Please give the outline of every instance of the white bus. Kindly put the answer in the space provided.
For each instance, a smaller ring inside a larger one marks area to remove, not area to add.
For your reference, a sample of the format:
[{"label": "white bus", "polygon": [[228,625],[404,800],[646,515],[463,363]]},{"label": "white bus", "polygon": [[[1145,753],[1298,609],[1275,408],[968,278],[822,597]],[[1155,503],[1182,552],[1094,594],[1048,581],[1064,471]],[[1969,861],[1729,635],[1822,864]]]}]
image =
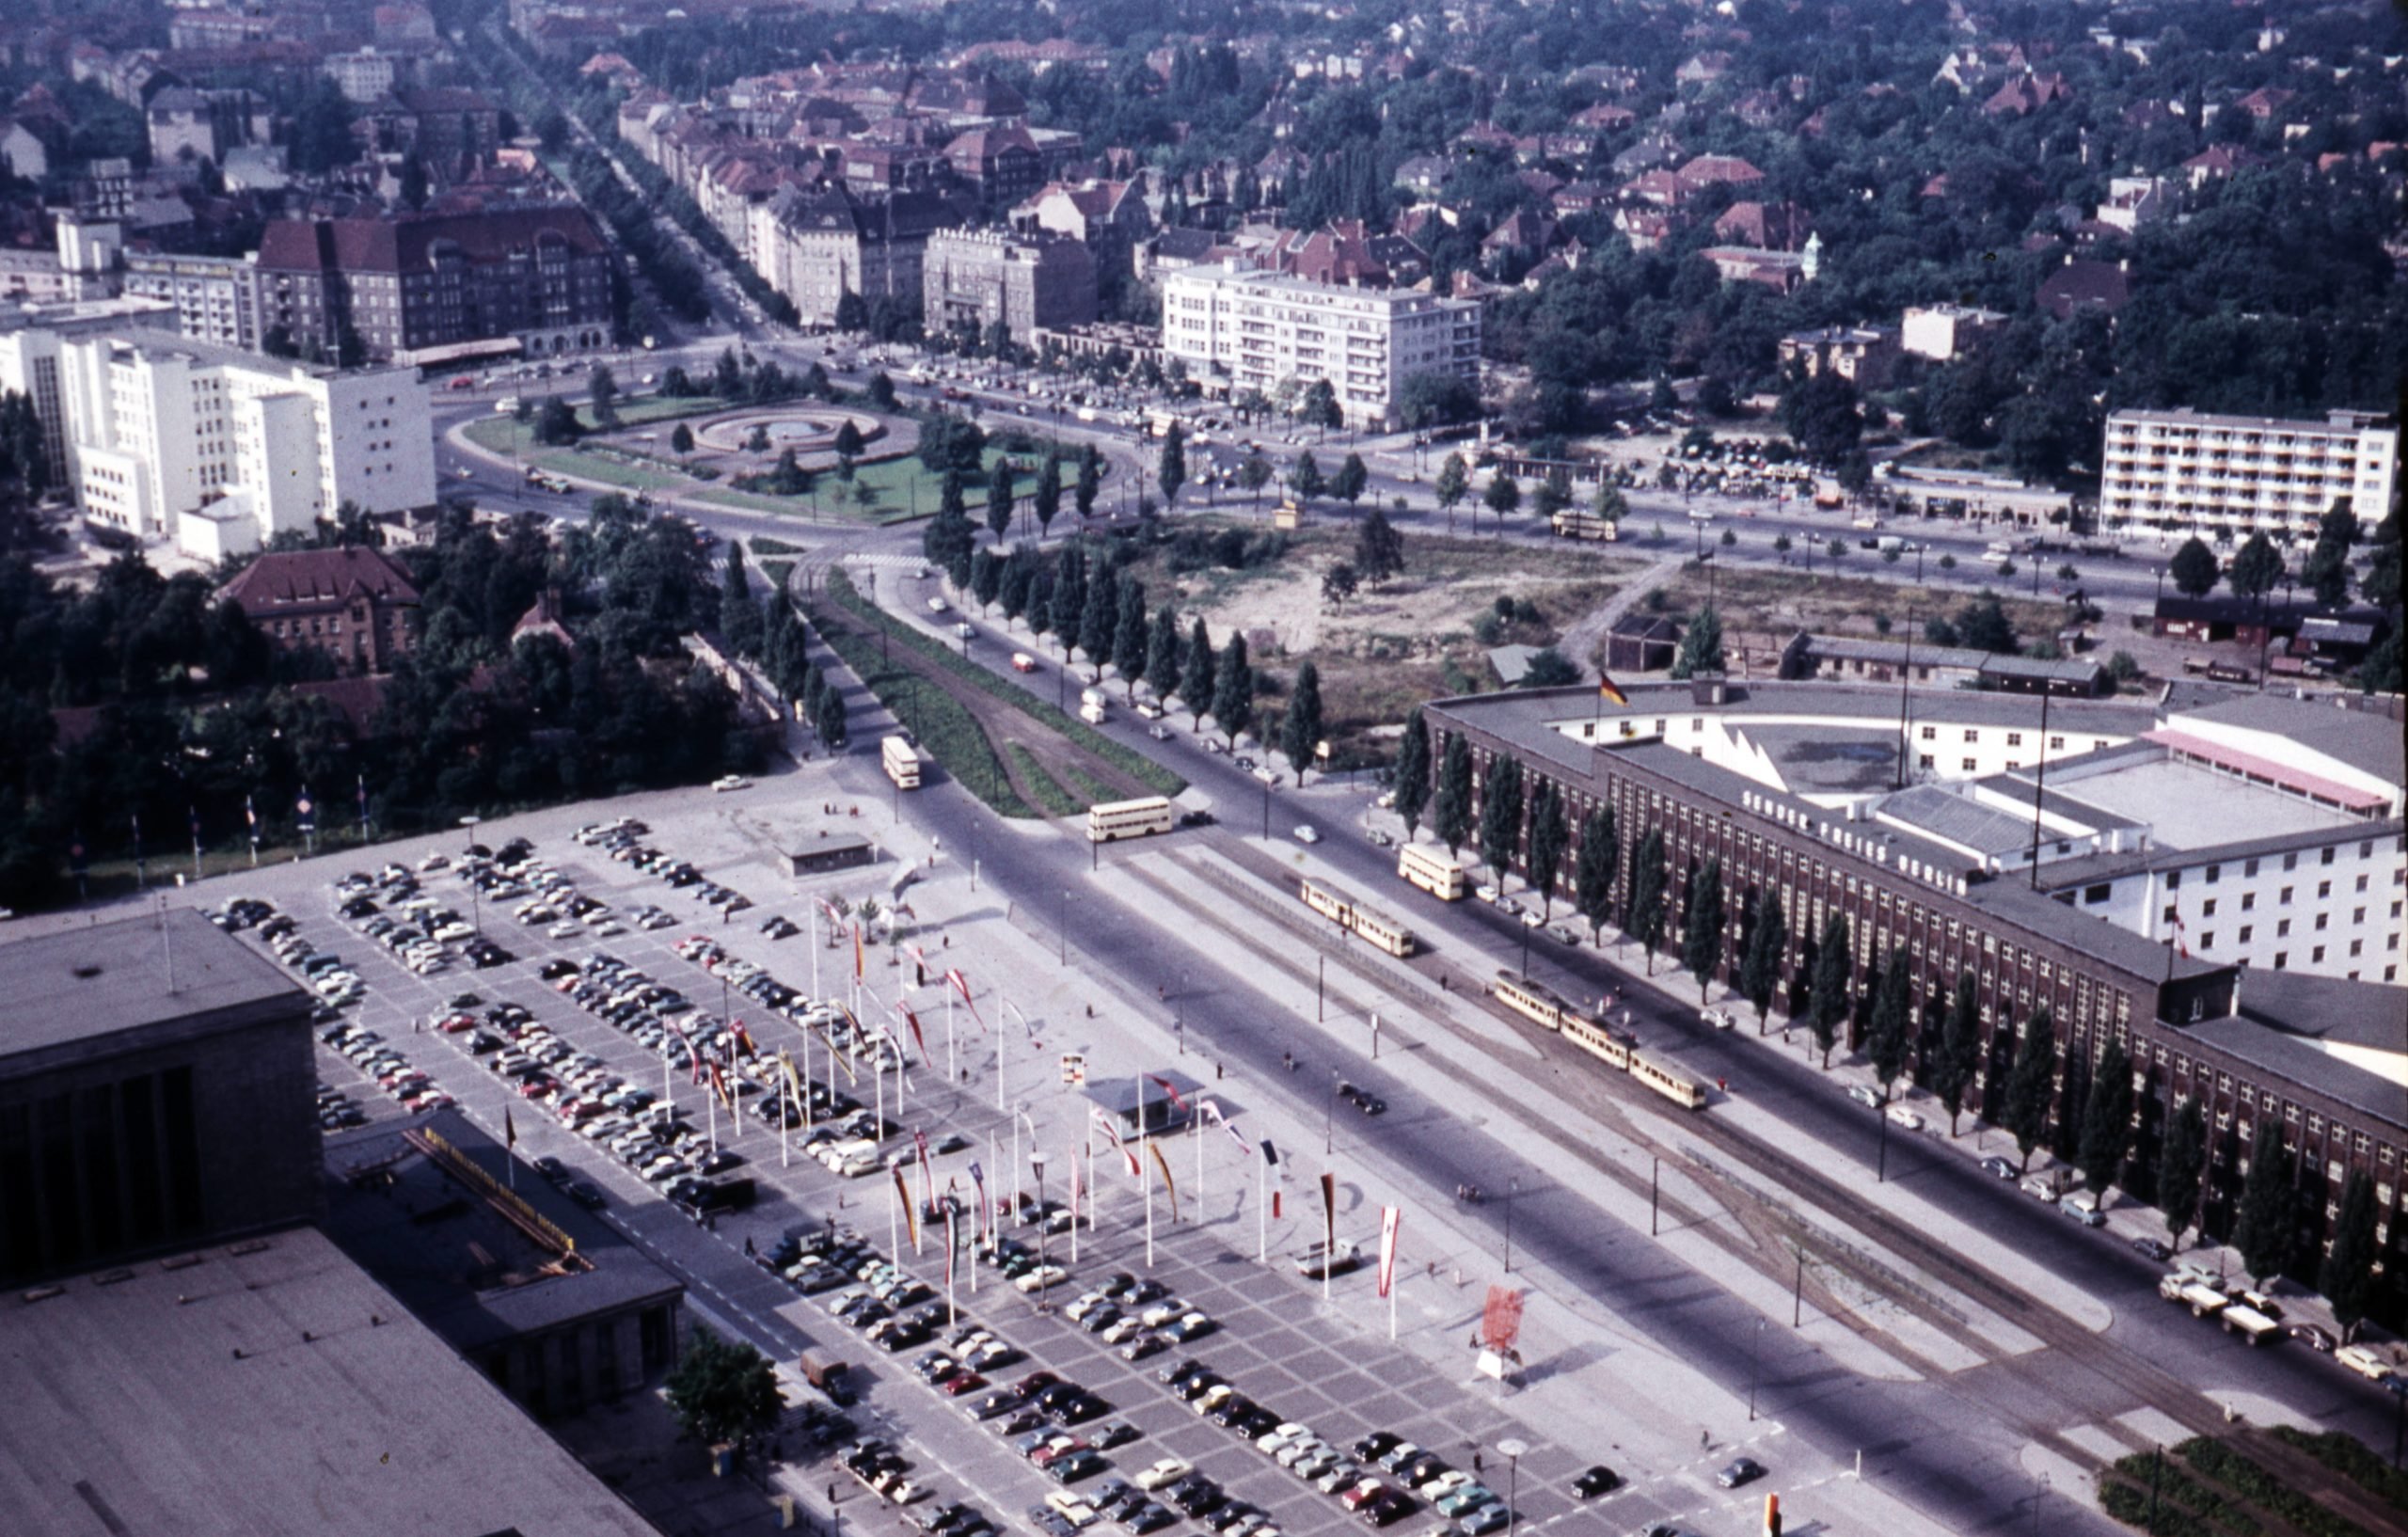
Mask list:
[{"label": "white bus", "polygon": [[1408,843],[1401,847],[1398,869],[1399,877],[1443,901],[1461,901],[1466,895],[1466,884],[1463,869],[1455,857],[1435,847]]},{"label": "white bus", "polygon": [[1088,810],[1087,834],[1092,842],[1103,842],[1171,832],[1175,820],[1169,800],[1158,796],[1124,801],[1094,804]]},{"label": "white bus", "polygon": [[1558,537],[1610,542],[1618,540],[1618,525],[1615,520],[1599,516],[1592,512],[1576,509],[1560,509],[1551,515],[1552,532]]},{"label": "white bus", "polygon": [[899,789],[915,790],[921,785],[921,767],[919,757],[912,744],[900,735],[885,737],[880,750],[883,770]]}]

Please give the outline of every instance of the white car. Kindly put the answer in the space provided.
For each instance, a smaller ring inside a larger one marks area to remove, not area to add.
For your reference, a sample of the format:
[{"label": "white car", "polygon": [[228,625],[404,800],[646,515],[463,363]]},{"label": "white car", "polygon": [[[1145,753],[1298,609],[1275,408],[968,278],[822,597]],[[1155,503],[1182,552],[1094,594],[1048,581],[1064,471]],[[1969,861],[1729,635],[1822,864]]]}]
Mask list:
[{"label": "white car", "polygon": [[1133,1482],[1138,1488],[1149,1490],[1157,1489],[1184,1477],[1193,1470],[1190,1464],[1175,1457],[1165,1457],[1135,1475]]},{"label": "white car", "polygon": [[1320,835],[1315,828],[1308,824],[1302,824],[1295,828],[1292,834],[1297,841],[1308,845],[1317,844],[1320,840]]},{"label": "white car", "polygon": [[726,792],[749,788],[752,783],[750,779],[740,775],[729,774],[712,782],[711,787],[717,792]]},{"label": "white car", "polygon": [[1888,1118],[1893,1123],[1909,1132],[1919,1132],[1924,1128],[1925,1120],[1921,1115],[1902,1104],[1891,1106],[1887,1112]]}]

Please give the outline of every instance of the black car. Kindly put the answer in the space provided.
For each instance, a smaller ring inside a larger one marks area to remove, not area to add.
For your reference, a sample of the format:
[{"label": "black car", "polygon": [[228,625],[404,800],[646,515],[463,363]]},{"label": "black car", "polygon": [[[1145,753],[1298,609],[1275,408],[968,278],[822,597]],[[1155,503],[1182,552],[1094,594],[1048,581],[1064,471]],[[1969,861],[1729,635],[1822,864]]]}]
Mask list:
[{"label": "black car", "polygon": [[1614,1491],[1622,1485],[1623,1480],[1615,1471],[1602,1465],[1595,1465],[1587,1469],[1574,1482],[1573,1489],[1577,1498],[1588,1499]]},{"label": "black car", "polygon": [[607,1204],[606,1198],[598,1189],[589,1182],[581,1180],[569,1182],[564,1188],[564,1193],[580,1206],[590,1211],[603,1210]]},{"label": "black car", "polygon": [[2151,1237],[2142,1236],[2130,1241],[2132,1249],[2153,1262],[2163,1263],[2171,1258],[2172,1251],[2167,1244]]},{"label": "black car", "polygon": [[557,1157],[547,1155],[536,1158],[531,1165],[540,1176],[551,1183],[558,1184],[567,1178],[566,1168]]}]

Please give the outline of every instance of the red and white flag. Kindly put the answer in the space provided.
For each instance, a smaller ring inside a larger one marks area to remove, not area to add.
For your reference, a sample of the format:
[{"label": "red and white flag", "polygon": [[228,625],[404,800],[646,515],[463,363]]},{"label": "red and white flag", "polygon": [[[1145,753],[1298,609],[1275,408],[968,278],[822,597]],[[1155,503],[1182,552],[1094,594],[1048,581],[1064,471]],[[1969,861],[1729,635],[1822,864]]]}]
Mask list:
[{"label": "red and white flag", "polygon": [[2173,918],[2173,927],[2174,940],[2178,955],[2188,959],[2187,939],[2182,922],[2178,913]]},{"label": "red and white flag", "polygon": [[733,1045],[732,1052],[740,1052],[743,1056],[750,1057],[757,1054],[757,1049],[743,1022],[739,1020],[733,1022],[732,1031]]},{"label": "red and white flag", "polygon": [[929,1061],[929,1054],[921,1025],[913,1010],[898,1002],[896,1006],[911,1030],[924,1063]]},{"label": "red and white flag", "polygon": [[1387,1206],[1383,1209],[1381,1242],[1377,1279],[1377,1296],[1386,1299],[1392,1291],[1397,1257],[1399,1234],[1401,1224],[1401,1207]]},{"label": "red and white flag", "polygon": [[915,1130],[913,1133],[917,1153],[917,1158],[923,1174],[924,1195],[929,1206],[934,1204],[933,1177],[928,1146],[925,1132]]},{"label": "red and white flag", "polygon": [[1091,1117],[1101,1126],[1115,1148],[1125,1159],[1132,1179],[1139,1178],[1141,1171],[1139,1163],[1134,1153],[1125,1145],[1117,1117],[1113,1117],[1100,1105],[1091,1106]]},{"label": "red and white flag", "polygon": [[1226,1117],[1217,1101],[1209,1098],[1198,1100],[1198,1115],[1206,1121],[1221,1127],[1229,1134],[1244,1153],[1251,1157],[1254,1150],[1252,1145]]},{"label": "red and white flag", "polygon": [[923,947],[916,941],[905,943],[902,949],[911,957],[915,968],[915,986],[925,985],[927,960]]},{"label": "red and white flag", "polygon": [[959,996],[982,1029],[986,1028],[983,1019],[976,1008],[967,979],[958,967],[945,971],[944,979]]},{"label": "red and white flag", "polygon": [[1151,1081],[1161,1086],[1172,1103],[1184,1114],[1187,1108],[1185,1102],[1173,1084],[1166,1076],[1149,1074]]}]

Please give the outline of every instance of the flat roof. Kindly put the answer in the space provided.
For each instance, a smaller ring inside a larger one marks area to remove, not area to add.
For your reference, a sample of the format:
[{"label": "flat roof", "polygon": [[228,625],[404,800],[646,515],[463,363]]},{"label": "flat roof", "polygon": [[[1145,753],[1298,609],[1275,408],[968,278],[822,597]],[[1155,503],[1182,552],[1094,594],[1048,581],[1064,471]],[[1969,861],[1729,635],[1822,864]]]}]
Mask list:
[{"label": "flat roof", "polygon": [[1796,795],[1884,793],[1895,787],[1900,752],[1900,735],[1895,728],[1848,728],[1739,722],[1733,733],[1763,747],[1787,788]]},{"label": "flat roof", "polygon": [[88,1276],[0,1300],[0,1373],[8,1382],[9,1412],[0,1418],[0,1504],[14,1537],[87,1537],[105,1532],[177,1532],[188,1537],[317,1537],[330,1530],[458,1537],[514,1530],[530,1537],[658,1537],[646,1522],[315,1228],[302,1228]]},{"label": "flat roof", "polygon": [[2069,798],[2150,826],[2153,842],[2178,849],[2208,848],[2238,842],[2241,834],[2252,840],[2368,826],[2363,818],[2179,760],[2169,758],[2157,762],[2135,762],[2108,772],[2084,776],[2063,790]]},{"label": "flat roof", "polygon": [[2027,854],[2033,839],[2030,817],[2019,817],[1941,787],[1926,784],[1886,798],[1875,811],[1875,820],[1893,820],[1935,839],[1991,857]]},{"label": "flat roof", "polygon": [[2167,726],[2179,731],[2187,719],[2276,734],[2296,740],[2310,750],[2396,785],[2408,779],[2408,740],[2404,742],[2400,723],[2382,714],[2274,693],[2246,693],[2168,718]]},{"label": "flat roof", "polygon": [[[684,1293],[676,1277],[523,1165],[512,1176],[508,1151],[455,1113],[447,1110],[326,1138],[327,1231],[336,1243],[457,1349],[472,1352],[516,1337]],[[453,1176],[404,1137],[412,1128],[430,1129],[542,1219],[571,1240],[579,1262],[564,1270],[554,1263],[559,1254],[507,1219],[481,1189]]]},{"label": "flat roof", "polygon": [[174,1024],[179,1034],[208,1034],[308,1010],[309,994],[262,956],[215,927],[197,909],[170,907],[160,913],[40,932],[0,945],[0,994],[10,1001],[0,1016],[0,1078],[38,1066],[19,1059],[99,1038]]}]

